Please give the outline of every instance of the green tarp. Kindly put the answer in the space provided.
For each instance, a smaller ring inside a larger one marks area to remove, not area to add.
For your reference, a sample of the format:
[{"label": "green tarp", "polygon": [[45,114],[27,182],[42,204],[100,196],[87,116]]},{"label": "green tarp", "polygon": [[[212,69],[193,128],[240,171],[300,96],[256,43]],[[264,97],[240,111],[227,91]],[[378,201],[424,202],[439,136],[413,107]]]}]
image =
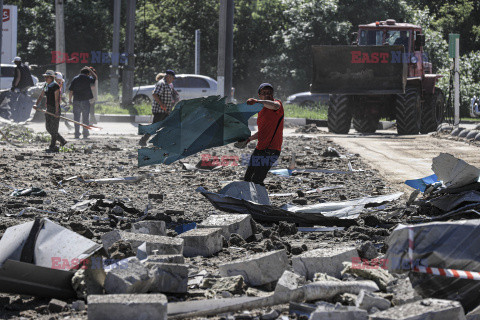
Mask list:
[{"label": "green tarp", "polygon": [[153,148],[142,148],[138,150],[138,167],[162,163],[168,165],[178,160],[212,147],[221,146],[247,138],[251,135],[248,125],[248,119],[261,110],[263,106],[259,103],[254,105],[226,103],[224,98],[217,96],[208,96],[210,97],[185,100],[180,101],[175,108],[165,120],[149,125],[139,125],[139,134],[147,133],[155,136],[149,141],[153,144]]}]

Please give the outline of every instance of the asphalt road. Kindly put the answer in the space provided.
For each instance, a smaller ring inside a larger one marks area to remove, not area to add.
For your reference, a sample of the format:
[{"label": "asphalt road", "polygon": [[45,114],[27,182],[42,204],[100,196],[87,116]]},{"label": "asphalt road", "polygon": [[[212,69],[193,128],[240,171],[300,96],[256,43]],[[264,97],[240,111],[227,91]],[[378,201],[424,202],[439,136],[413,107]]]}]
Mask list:
[{"label": "asphalt road", "polygon": [[432,159],[442,153],[449,153],[461,159],[474,166],[480,167],[479,145],[470,144],[462,140],[457,141],[452,139],[441,138],[431,135],[422,135],[400,136],[393,130],[381,130],[373,135],[365,135],[355,134],[352,129],[348,135],[339,135],[327,133],[323,135],[353,153],[357,153],[369,163],[371,167],[378,170],[385,180],[389,181],[390,185],[402,191],[412,191],[412,189],[404,184],[405,180],[421,178],[433,174],[432,167]]}]

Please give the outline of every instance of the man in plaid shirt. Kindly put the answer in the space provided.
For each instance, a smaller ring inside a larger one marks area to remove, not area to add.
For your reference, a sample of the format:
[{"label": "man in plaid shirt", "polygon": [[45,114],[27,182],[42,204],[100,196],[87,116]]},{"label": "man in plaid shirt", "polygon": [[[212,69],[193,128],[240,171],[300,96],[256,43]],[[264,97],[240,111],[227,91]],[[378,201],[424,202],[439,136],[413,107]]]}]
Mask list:
[{"label": "man in plaid shirt", "polygon": [[[152,124],[164,120],[169,114],[173,108],[174,105],[179,99],[178,93],[176,91],[173,87],[173,81],[175,78],[175,72],[169,69],[165,73],[165,77],[159,81],[157,83],[152,94],[153,98],[152,108],[153,120]],[[145,134],[139,142],[139,146],[146,146],[147,142],[150,137],[150,134]]]}]

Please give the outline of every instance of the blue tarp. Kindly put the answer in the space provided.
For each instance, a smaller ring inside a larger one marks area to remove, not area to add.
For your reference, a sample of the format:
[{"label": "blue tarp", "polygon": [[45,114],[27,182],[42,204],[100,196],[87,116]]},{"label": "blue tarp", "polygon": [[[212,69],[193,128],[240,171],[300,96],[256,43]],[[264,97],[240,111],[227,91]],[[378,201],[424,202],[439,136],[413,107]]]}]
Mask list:
[{"label": "blue tarp", "polygon": [[180,101],[175,108],[165,120],[149,125],[139,125],[139,134],[149,134],[155,136],[149,141],[154,144],[154,148],[142,148],[138,150],[138,167],[162,163],[168,165],[178,160],[212,147],[221,146],[248,138],[252,134],[248,128],[248,119],[263,108],[262,104],[247,105],[246,103],[240,104],[226,103],[224,98],[217,96],[208,96],[210,97],[185,100]]},{"label": "blue tarp", "polygon": [[423,178],[412,180],[406,180],[405,183],[406,184],[411,187],[419,190],[422,192],[424,192],[427,186],[428,185],[435,184],[433,183],[438,182],[438,177],[434,174]]}]

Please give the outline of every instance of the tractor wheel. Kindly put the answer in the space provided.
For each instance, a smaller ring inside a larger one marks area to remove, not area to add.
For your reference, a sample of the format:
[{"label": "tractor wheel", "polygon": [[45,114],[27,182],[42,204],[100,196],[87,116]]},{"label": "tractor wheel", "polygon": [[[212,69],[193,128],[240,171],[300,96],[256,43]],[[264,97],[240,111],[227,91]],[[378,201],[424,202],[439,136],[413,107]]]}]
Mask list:
[{"label": "tractor wheel", "polygon": [[349,106],[349,97],[345,95],[331,95],[328,110],[328,120],[327,120],[329,132],[340,134],[347,134],[351,126],[352,114],[351,110]]},{"label": "tractor wheel", "polygon": [[421,118],[421,100],[420,91],[418,87],[407,87],[405,93],[396,95],[395,104],[396,112],[396,116],[397,132],[401,135],[418,134],[420,130]]},{"label": "tractor wheel", "polygon": [[422,110],[421,123],[421,128],[420,132],[425,134],[431,132],[436,131],[438,126],[443,122],[445,110],[445,97],[443,91],[439,88],[435,88],[435,92],[433,95],[429,95],[426,99]]},{"label": "tractor wheel", "polygon": [[353,118],[353,124],[354,128],[357,132],[364,133],[375,133],[378,127],[379,123],[379,119],[377,116],[369,115],[363,115],[356,117],[355,115]]}]

